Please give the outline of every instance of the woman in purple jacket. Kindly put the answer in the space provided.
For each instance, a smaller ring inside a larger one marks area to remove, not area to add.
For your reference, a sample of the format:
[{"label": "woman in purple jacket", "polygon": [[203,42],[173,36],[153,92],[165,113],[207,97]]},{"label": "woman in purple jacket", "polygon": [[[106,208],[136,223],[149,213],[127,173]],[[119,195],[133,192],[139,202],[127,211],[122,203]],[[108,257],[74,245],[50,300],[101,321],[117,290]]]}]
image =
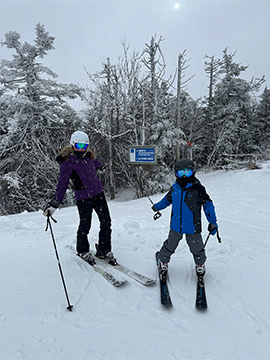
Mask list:
[{"label": "woman in purple jacket", "polygon": [[80,256],[91,264],[95,264],[95,260],[89,251],[88,235],[91,227],[92,213],[94,208],[100,222],[99,241],[96,245],[97,251],[96,256],[105,260],[112,264],[116,264],[116,260],[111,251],[111,219],[109,210],[104,193],[102,184],[94,169],[102,169],[102,165],[96,157],[94,153],[89,147],[89,138],[87,134],[81,131],[77,131],[72,134],[70,141],[70,145],[65,147],[60,153],[56,159],[60,166],[60,175],[55,194],[52,200],[45,206],[43,214],[46,216],[53,214],[63,200],[65,194],[70,180],[72,180],[80,220],[77,235],[77,251]]}]

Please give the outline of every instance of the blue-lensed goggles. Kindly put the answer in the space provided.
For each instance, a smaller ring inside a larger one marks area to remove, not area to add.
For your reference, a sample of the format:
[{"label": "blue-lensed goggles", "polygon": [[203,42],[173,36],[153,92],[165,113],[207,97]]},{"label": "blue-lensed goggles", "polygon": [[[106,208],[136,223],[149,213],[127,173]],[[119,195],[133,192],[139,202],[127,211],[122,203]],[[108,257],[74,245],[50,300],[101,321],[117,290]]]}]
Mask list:
[{"label": "blue-lensed goggles", "polygon": [[182,178],[184,176],[189,177],[193,175],[193,170],[191,169],[186,169],[188,168],[176,171],[176,175],[177,177]]},{"label": "blue-lensed goggles", "polygon": [[86,150],[88,146],[88,144],[84,143],[75,143],[75,149],[80,150]]}]

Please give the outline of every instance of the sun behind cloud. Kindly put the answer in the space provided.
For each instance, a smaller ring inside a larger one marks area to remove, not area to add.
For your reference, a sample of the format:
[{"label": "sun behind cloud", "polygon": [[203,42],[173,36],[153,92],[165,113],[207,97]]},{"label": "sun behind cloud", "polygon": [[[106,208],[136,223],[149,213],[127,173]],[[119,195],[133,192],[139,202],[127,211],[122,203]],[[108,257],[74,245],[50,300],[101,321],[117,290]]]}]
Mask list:
[{"label": "sun behind cloud", "polygon": [[174,8],[176,10],[178,10],[180,8],[180,4],[179,3],[175,3]]}]

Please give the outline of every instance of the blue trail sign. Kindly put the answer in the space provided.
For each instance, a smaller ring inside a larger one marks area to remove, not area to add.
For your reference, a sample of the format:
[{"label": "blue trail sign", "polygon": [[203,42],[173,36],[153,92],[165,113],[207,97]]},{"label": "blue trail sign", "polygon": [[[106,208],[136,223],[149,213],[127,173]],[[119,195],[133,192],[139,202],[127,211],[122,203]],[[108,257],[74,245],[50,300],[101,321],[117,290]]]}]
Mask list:
[{"label": "blue trail sign", "polygon": [[157,160],[156,157],[156,147],[151,145],[147,146],[141,146],[135,145],[129,147],[129,163],[137,165],[138,164],[151,165],[156,165]]}]

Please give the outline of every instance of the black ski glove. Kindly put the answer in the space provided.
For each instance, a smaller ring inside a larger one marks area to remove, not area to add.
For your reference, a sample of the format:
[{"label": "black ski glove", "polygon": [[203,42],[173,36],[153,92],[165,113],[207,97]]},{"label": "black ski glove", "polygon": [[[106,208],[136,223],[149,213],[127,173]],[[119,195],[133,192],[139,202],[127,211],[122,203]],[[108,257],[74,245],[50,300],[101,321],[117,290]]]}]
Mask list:
[{"label": "black ski glove", "polygon": [[209,223],[208,227],[208,231],[212,234],[210,235],[215,235],[217,231],[218,227],[218,225],[216,224]]},{"label": "black ski glove", "polygon": [[55,212],[58,207],[60,203],[57,200],[53,199],[51,201],[46,204],[43,210],[43,215],[47,217],[48,215],[52,216],[54,212]]},{"label": "black ski glove", "polygon": [[161,212],[157,210],[154,205],[150,208],[155,212],[155,215],[153,216],[154,220],[160,219],[159,218],[163,215],[160,213]]}]

